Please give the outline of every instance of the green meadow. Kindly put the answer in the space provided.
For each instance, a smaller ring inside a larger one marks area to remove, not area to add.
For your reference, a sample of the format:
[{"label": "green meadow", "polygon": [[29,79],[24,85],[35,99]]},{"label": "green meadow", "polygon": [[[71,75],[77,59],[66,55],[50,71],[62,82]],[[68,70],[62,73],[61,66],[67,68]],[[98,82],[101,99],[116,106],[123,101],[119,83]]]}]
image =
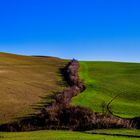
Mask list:
[{"label": "green meadow", "polygon": [[135,138],[120,136],[110,136],[100,135],[96,135],[84,133],[77,132],[65,131],[37,131],[35,132],[27,132],[11,133],[0,133],[0,140],[139,140],[140,138]]},{"label": "green meadow", "polygon": [[[38,111],[33,109],[36,107],[38,108],[44,105],[48,96],[56,92],[61,91],[68,86],[67,85],[60,71],[66,65],[68,61],[61,59],[50,57],[44,57],[22,56],[4,53],[0,53],[0,90],[0,124],[1,124],[13,121],[21,117],[27,116]],[[114,115],[117,115],[121,117],[131,118],[133,117],[140,116],[140,85],[140,64],[136,63],[103,62],[80,62],[79,76],[82,79],[86,86],[86,90],[82,93],[72,99],[72,104],[86,107],[91,109],[96,112],[107,112],[106,107],[109,102],[115,97],[116,97],[111,104],[111,109]],[[30,132],[18,132],[16,133],[0,132],[0,140],[136,140],[140,139],[140,138],[128,137],[130,135],[140,137],[140,130],[110,129],[107,130],[94,130],[86,132],[59,131],[46,130]],[[114,135],[125,135],[123,136],[112,136]]]},{"label": "green meadow", "polygon": [[107,112],[106,107],[109,102],[113,99],[112,104],[111,102],[110,107],[114,115],[117,115],[121,117],[130,118],[140,116],[140,63],[130,63],[110,62],[80,62],[81,67],[79,71],[80,78],[82,79],[86,86],[86,90],[84,92],[77,96],[73,98],[72,103],[72,104],[82,106],[88,107],[89,108],[96,112]]}]

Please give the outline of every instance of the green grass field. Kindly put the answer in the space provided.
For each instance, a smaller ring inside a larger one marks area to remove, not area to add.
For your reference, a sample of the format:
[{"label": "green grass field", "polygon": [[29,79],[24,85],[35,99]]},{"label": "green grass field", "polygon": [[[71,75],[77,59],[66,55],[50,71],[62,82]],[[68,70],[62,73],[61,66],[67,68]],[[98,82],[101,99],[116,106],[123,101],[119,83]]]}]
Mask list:
[{"label": "green grass field", "polygon": [[0,133],[0,140],[139,140],[140,138],[133,138],[121,136],[113,136],[97,135],[89,134],[77,132],[65,131],[38,131],[34,132],[14,133]]},{"label": "green grass field", "polygon": [[[60,69],[64,67],[67,63],[67,61],[61,59],[49,57],[40,57],[22,56],[3,53],[0,53],[0,107],[0,124],[15,120],[18,117],[23,117],[35,112],[34,108],[33,110],[34,105],[41,106],[45,101],[45,97],[51,94],[54,92],[61,91],[67,86],[60,73]],[[84,82],[87,88],[84,92],[77,96],[73,98],[72,103],[73,104],[87,107],[97,112],[104,112],[103,105],[108,103],[111,99],[117,95],[120,95],[112,102],[112,109],[113,113],[122,117],[133,117],[140,116],[140,75],[140,64],[134,63],[127,63],[105,62],[80,62],[81,66],[79,73],[80,77]],[[140,136],[140,130],[134,130],[112,129],[110,130],[95,130],[83,133],[78,132],[64,131],[39,131],[31,132],[9,133],[5,133],[0,132],[0,140],[136,140],[140,139],[140,138],[135,138],[123,136],[111,136],[113,134],[120,134],[129,135]],[[96,133],[102,133],[111,134],[109,136],[98,134],[88,134],[93,132]]]},{"label": "green grass field", "polygon": [[68,62],[66,61],[61,59],[48,57],[40,57],[22,56],[4,53],[0,53],[0,124],[8,122],[13,120],[18,117],[22,117],[32,113],[36,111],[32,109],[34,105],[38,104],[39,106],[39,102],[43,102],[42,96],[43,97],[44,97],[53,93],[53,92],[60,91],[65,87],[65,82],[64,82],[61,74],[59,69],[64,67],[64,65]]},{"label": "green grass field", "polygon": [[84,82],[87,88],[84,92],[77,96],[73,98],[72,103],[72,104],[77,105],[84,106],[89,108],[96,112],[101,112],[106,111],[103,106],[107,104],[111,99],[117,95],[119,96],[112,102],[111,107],[114,114],[123,117],[131,118],[132,117],[140,116],[140,64],[138,63],[129,63],[109,62],[80,62],[81,66],[80,71],[79,69],[79,74],[81,78]]}]

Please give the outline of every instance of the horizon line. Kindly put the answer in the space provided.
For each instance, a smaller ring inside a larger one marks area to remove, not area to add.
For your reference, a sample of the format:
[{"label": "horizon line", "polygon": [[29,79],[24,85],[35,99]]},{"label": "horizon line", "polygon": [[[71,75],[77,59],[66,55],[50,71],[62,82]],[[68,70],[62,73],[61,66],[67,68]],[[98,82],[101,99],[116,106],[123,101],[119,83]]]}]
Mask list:
[{"label": "horizon line", "polygon": [[95,60],[91,59],[78,59],[74,57],[72,58],[66,58],[57,56],[47,55],[32,54],[31,55],[27,54],[19,53],[5,52],[1,51],[3,52],[0,51],[0,53],[2,53],[14,55],[24,56],[35,57],[52,57],[61,59],[70,60],[75,59],[79,61],[94,62],[109,62],[124,63],[140,63],[139,61],[128,61],[114,60],[104,59],[106,60],[100,59],[93,59]]}]

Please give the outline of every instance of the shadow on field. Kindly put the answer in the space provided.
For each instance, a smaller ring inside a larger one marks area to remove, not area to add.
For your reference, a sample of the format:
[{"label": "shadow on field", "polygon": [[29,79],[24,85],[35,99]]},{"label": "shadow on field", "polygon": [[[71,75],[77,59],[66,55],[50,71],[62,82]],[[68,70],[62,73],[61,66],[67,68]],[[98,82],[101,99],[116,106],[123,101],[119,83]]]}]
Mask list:
[{"label": "shadow on field", "polygon": [[140,136],[134,135],[120,134],[114,134],[106,133],[102,133],[98,132],[100,133],[96,132],[85,132],[86,134],[90,134],[99,135],[112,136],[123,137],[136,138],[140,138]]}]

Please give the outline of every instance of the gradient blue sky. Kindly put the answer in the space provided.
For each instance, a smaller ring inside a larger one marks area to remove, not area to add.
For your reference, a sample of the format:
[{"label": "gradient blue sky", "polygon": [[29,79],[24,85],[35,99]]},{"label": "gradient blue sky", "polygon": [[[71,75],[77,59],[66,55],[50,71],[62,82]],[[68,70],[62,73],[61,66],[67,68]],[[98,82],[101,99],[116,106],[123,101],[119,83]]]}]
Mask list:
[{"label": "gradient blue sky", "polygon": [[140,62],[140,0],[0,0],[0,51],[7,52],[30,55],[47,55],[56,56],[64,58],[74,58],[84,60],[100,60],[123,61],[131,61]]}]

